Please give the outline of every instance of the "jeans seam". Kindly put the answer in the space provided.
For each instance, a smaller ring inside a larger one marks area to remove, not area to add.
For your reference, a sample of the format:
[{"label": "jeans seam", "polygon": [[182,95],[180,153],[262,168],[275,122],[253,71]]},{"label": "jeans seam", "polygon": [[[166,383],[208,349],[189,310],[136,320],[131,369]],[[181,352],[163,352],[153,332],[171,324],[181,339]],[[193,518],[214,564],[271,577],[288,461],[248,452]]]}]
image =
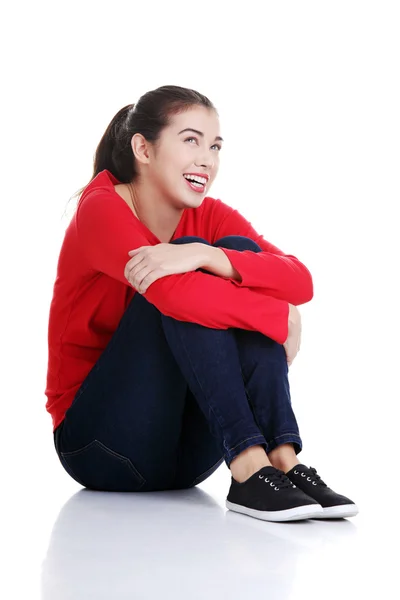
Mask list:
[{"label": "jeans seam", "polygon": [[[201,390],[205,397],[207,398],[207,396],[194,368],[190,355],[187,350],[186,344],[182,338],[181,334],[180,336],[181,342],[191,367],[192,371]],[[208,405],[215,417],[216,421],[218,424],[223,435],[223,429],[218,417],[214,411],[212,405],[208,403]],[[179,329],[179,334],[181,333]]]},{"label": "jeans seam", "polygon": [[[294,443],[298,445],[301,452],[303,446],[301,437],[296,433],[288,433],[275,436],[267,442],[267,454],[273,450],[278,447],[280,443]],[[281,438],[287,438],[281,442],[277,441]],[[273,448],[270,447],[273,446]]]},{"label": "jeans seam", "polygon": [[236,446],[229,449],[227,450],[230,452],[232,451],[245,442],[250,440],[252,439],[261,438],[259,439],[264,439],[264,443],[265,441],[264,435],[263,437],[262,434],[259,434],[254,436],[244,439],[246,440],[243,440],[238,444]]},{"label": "jeans seam", "polygon": [[276,439],[287,436],[293,436],[299,438],[297,439],[301,439],[301,438],[297,433],[293,433],[289,432],[287,433],[276,436],[275,436],[271,439]]}]

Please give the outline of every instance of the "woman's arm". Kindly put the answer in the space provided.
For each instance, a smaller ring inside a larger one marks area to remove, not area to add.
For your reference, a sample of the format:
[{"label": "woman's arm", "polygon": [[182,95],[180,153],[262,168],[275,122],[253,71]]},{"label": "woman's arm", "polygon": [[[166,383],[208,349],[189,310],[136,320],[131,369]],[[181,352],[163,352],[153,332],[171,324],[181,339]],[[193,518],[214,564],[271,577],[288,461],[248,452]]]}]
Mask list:
[{"label": "woman's arm", "polygon": [[296,256],[286,254],[276,246],[271,243],[255,230],[250,222],[237,210],[219,200],[212,200],[209,209],[210,226],[212,243],[226,236],[233,235],[240,235],[250,238],[260,246],[262,252],[255,252],[247,250],[241,251],[219,247],[241,279],[232,278],[232,282],[235,286],[253,288],[272,297],[284,300],[294,305],[299,305],[310,301],[313,296],[313,282],[311,274],[307,268]]},{"label": "woman's arm", "polygon": [[[258,331],[280,343],[284,343],[288,335],[288,319],[289,307],[287,302],[261,294],[246,287],[237,287],[229,280],[199,271],[192,271],[185,273],[168,275],[153,282],[143,296],[162,313],[178,320],[196,323],[214,329],[240,328],[252,331]],[[80,204],[75,215],[76,234],[82,259],[89,269],[101,272],[130,286],[124,274],[129,250],[150,244],[138,227],[130,209],[125,202],[117,203],[102,193],[87,196]]]}]

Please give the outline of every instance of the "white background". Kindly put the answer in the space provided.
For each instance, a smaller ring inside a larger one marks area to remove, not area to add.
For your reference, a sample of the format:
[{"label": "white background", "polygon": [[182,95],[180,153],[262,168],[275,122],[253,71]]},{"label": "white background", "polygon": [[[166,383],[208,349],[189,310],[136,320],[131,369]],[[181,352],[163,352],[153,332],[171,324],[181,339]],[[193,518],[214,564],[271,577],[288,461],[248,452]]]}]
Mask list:
[{"label": "white background", "polygon": [[[21,597],[26,586],[29,598],[70,598],[59,586],[64,576],[49,570],[50,535],[63,505],[82,488],[64,472],[53,448],[51,416],[46,413],[47,321],[60,245],[69,219],[64,214],[70,197],[91,179],[93,153],[109,121],[118,110],[150,89],[169,84],[194,88],[209,97],[219,111],[224,145],[219,176],[209,193],[238,209],[264,237],[287,253],[297,256],[313,273],[314,299],[300,308],[303,324],[302,347],[290,370],[292,398],[304,445],[301,461],[316,467],[331,487],[355,500],[361,512],[352,522],[360,563],[357,580],[372,590],[368,577],[385,586],[391,557],[384,551],[386,536],[393,535],[398,498],[399,311],[398,307],[399,253],[398,228],[400,135],[400,23],[398,2],[379,1],[209,2],[190,3],[174,1],[158,5],[132,1],[126,2],[20,2],[6,8],[2,22],[2,66],[1,125],[2,139],[1,300],[2,330],[1,479],[7,567],[3,585],[11,584],[6,598]],[[223,507],[231,476],[224,465],[200,487]],[[311,580],[317,576],[315,594],[325,582],[314,573],[315,555],[307,565]],[[307,583],[300,571],[292,588],[306,591]],[[48,589],[51,578],[59,591],[52,595]],[[363,533],[372,546],[362,546]]]}]

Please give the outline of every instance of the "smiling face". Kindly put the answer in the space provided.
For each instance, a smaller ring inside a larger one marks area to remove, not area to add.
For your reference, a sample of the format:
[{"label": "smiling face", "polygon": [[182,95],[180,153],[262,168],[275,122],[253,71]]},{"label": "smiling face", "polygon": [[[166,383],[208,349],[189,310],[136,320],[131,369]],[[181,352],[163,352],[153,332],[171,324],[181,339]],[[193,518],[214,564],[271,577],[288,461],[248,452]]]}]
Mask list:
[{"label": "smiling face", "polygon": [[[198,207],[208,193],[218,172],[222,142],[218,117],[215,111],[201,106],[196,106],[183,113],[172,116],[170,124],[162,131],[157,144],[153,145],[146,143],[147,149],[142,152],[139,140],[136,150],[139,154],[139,162],[144,162],[146,167],[141,174],[162,197],[177,208]],[[190,182],[185,178],[191,175],[196,176],[197,182]],[[207,178],[206,183],[202,177]]]}]

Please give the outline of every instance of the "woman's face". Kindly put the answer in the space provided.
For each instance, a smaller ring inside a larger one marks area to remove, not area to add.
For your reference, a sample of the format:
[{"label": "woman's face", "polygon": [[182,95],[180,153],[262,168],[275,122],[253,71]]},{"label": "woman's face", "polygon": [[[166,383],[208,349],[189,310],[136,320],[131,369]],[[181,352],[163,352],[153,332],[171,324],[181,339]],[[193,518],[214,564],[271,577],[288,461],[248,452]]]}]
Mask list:
[{"label": "woman's face", "polygon": [[[218,116],[214,110],[196,106],[185,112],[172,117],[170,125],[163,130],[156,146],[149,149],[149,156],[148,167],[146,175],[151,178],[152,187],[156,187],[161,196],[178,208],[193,207],[198,207],[209,193],[210,188],[218,173],[222,143]],[[199,174],[207,177],[206,185],[186,181],[185,174]]]}]

